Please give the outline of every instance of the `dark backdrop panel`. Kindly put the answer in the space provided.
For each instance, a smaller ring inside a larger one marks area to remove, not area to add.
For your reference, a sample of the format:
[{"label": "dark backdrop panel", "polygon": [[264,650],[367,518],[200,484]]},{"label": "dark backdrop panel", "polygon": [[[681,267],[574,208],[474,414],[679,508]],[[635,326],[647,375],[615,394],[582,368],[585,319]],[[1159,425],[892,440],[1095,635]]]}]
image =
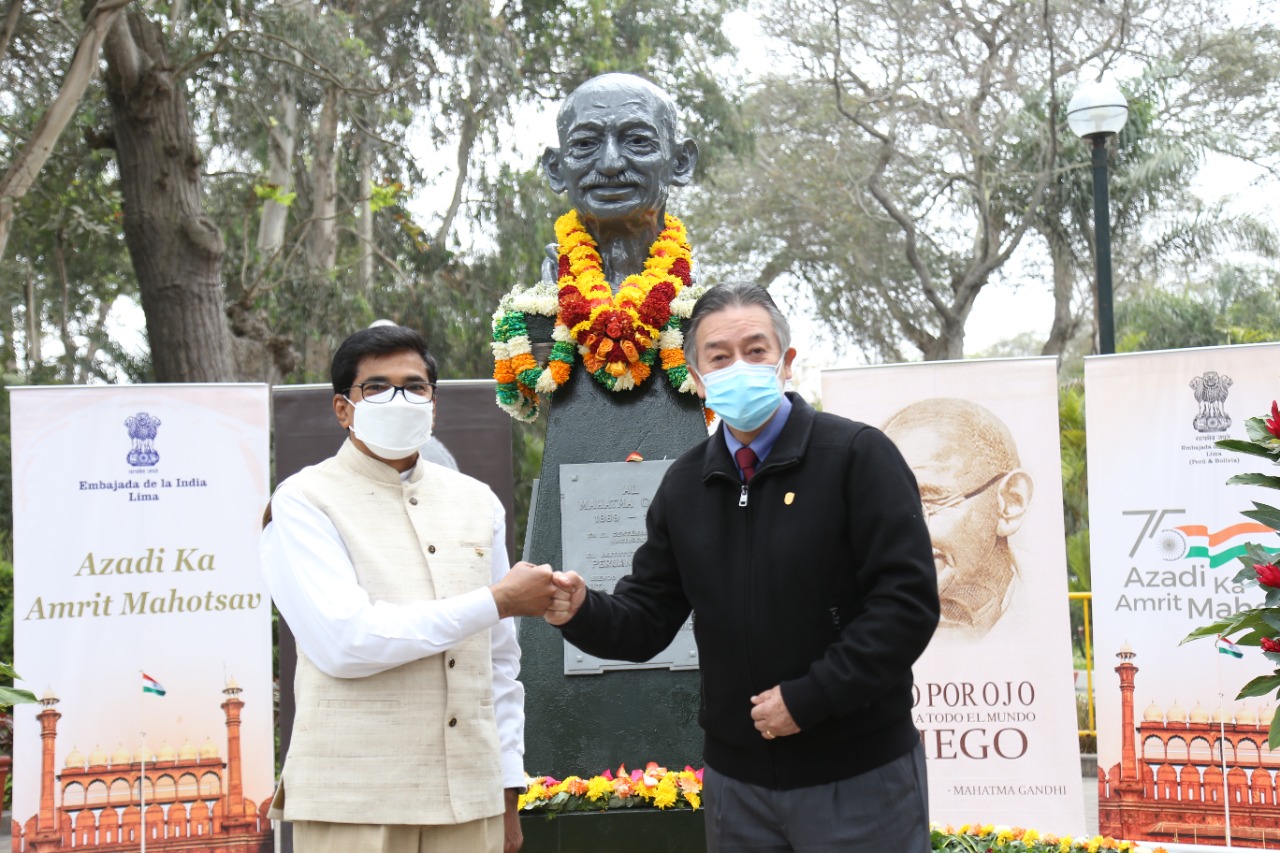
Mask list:
[{"label": "dark backdrop panel", "polygon": [[[513,561],[519,554],[514,548],[514,496],[511,446],[512,420],[494,403],[495,383],[490,380],[443,380],[438,384],[439,402],[434,433],[455,457],[461,471],[489,485],[505,507],[508,555]],[[345,432],[337,423],[332,406],[333,393],[330,385],[274,386],[272,393],[275,480],[276,484],[302,468],[332,456],[345,438]],[[283,620],[279,623],[280,697],[279,731],[282,761],[287,752],[295,712],[293,683],[297,658],[295,640]],[[285,823],[282,835],[282,853],[292,853],[291,825]]]}]

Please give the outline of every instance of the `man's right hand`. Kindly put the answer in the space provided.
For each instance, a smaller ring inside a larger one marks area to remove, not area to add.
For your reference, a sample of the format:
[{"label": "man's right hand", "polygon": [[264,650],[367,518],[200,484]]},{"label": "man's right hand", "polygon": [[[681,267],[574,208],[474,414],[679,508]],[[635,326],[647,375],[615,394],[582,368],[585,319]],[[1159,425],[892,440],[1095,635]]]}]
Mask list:
[{"label": "man's right hand", "polygon": [[502,580],[490,587],[500,618],[515,616],[541,616],[546,612],[559,588],[552,581],[553,572],[549,564],[536,565],[523,561],[515,563]]},{"label": "man's right hand", "polygon": [[544,619],[553,626],[562,626],[573,618],[581,607],[586,595],[586,583],[576,572],[566,572],[554,573],[552,579],[557,588],[552,600],[544,615]]}]

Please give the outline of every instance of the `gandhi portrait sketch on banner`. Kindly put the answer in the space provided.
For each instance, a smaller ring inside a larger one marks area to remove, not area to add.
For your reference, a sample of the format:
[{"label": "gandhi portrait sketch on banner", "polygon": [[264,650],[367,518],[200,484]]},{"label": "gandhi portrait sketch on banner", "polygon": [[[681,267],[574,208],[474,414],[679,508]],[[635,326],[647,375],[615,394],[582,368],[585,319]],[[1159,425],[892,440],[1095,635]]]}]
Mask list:
[{"label": "gandhi portrait sketch on banner", "polygon": [[933,398],[917,401],[897,411],[883,425],[884,432],[895,442],[917,478],[938,574],[941,614],[940,631],[975,639],[985,637],[1004,615],[1017,606],[1026,587],[1014,542],[1034,497],[1034,480],[1023,467],[1013,435],[1004,421],[975,401],[951,398]]}]

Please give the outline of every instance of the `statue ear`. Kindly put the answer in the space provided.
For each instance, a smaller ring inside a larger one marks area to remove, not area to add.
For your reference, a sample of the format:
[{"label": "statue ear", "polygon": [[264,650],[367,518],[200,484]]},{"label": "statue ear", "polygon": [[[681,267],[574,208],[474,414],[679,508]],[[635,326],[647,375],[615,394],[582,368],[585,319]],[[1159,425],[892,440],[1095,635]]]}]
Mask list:
[{"label": "statue ear", "polygon": [[547,146],[541,158],[541,164],[551,189],[557,194],[565,192],[567,185],[561,173],[560,149]]},{"label": "statue ear", "polygon": [[698,149],[696,143],[691,139],[686,139],[677,144],[673,166],[673,172],[672,183],[677,186],[688,186],[692,181],[698,158]]}]

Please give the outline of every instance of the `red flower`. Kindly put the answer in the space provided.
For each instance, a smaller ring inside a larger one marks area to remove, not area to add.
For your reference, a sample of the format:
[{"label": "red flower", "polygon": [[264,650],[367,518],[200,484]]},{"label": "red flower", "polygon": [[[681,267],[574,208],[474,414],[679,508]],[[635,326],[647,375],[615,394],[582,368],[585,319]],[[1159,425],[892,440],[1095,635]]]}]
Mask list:
[{"label": "red flower", "polygon": [[689,262],[685,258],[680,258],[673,262],[670,270],[670,274],[681,279],[686,286],[690,284],[691,278],[691,270]]},{"label": "red flower", "polygon": [[1260,585],[1267,587],[1280,589],[1280,567],[1275,564],[1255,564],[1254,567]]},{"label": "red flower", "polygon": [[558,278],[563,278],[571,274],[571,263],[569,257],[566,255],[560,255],[558,263]]},{"label": "red flower", "polygon": [[1267,419],[1265,423],[1268,431],[1276,438],[1280,438],[1280,405],[1273,401],[1271,412],[1271,418]]},{"label": "red flower", "polygon": [[1280,636],[1274,639],[1270,638],[1263,638],[1261,641],[1261,647],[1264,652],[1276,653],[1280,654]]}]

